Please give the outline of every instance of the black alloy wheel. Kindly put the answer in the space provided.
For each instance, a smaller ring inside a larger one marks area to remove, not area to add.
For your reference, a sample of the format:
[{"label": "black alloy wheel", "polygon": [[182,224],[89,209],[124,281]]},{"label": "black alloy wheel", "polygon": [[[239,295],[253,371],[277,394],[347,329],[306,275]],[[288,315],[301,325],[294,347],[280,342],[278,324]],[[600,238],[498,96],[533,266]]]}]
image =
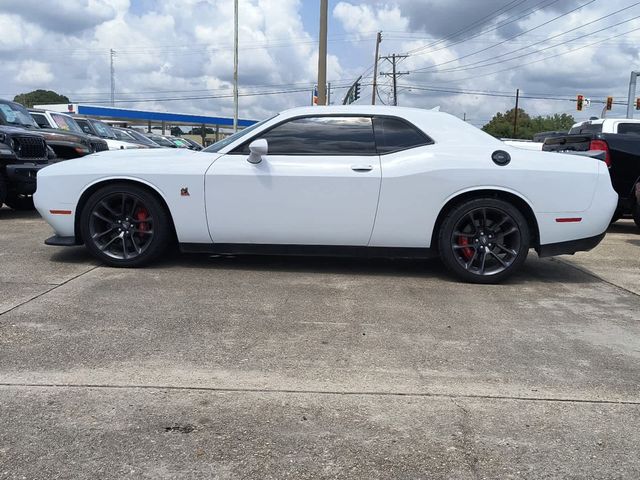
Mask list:
[{"label": "black alloy wheel", "polygon": [[469,200],[454,208],[443,222],[438,241],[441,256],[445,264],[463,280],[476,283],[496,283],[504,279],[516,271],[526,259],[529,249],[530,233],[527,221],[519,210],[503,200],[488,198]]},{"label": "black alloy wheel", "polygon": [[147,263],[165,251],[170,239],[169,218],[163,206],[154,195],[142,188],[126,184],[114,184],[103,188],[94,193],[86,203],[81,216],[81,234],[87,248],[99,259],[110,266],[127,267],[139,266]]}]

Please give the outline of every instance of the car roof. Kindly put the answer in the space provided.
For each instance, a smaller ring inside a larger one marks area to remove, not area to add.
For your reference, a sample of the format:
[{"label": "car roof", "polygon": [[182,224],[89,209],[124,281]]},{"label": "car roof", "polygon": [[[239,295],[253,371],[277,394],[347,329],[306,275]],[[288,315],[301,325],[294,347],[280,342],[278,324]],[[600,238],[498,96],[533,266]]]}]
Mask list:
[{"label": "car roof", "polygon": [[282,111],[281,115],[291,116],[308,115],[344,114],[355,115],[361,114],[364,115],[389,115],[402,117],[403,116],[420,114],[421,115],[442,115],[441,112],[434,110],[406,107],[379,105],[340,105],[338,106],[314,106],[298,107]]}]

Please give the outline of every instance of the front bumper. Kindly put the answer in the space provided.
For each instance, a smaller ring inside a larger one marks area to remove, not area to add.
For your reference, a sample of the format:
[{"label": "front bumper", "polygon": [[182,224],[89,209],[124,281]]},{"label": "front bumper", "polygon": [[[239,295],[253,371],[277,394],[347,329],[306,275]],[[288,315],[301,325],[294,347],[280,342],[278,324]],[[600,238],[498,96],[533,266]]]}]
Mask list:
[{"label": "front bumper", "polygon": [[50,164],[48,163],[37,164],[31,163],[22,163],[20,164],[10,164],[6,166],[6,174],[9,181],[10,189],[20,194],[31,195],[36,191],[36,181],[38,171]]},{"label": "front bumper", "polygon": [[542,245],[536,249],[539,257],[547,257],[566,254],[572,255],[579,251],[588,251],[594,248],[604,239],[606,231],[602,233],[592,237],[568,241]]}]

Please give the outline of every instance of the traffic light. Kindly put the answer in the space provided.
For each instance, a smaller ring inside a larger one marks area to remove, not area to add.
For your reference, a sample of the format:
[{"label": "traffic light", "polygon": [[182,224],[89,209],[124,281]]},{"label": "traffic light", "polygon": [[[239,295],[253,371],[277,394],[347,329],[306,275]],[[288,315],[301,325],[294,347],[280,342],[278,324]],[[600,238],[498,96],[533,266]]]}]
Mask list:
[{"label": "traffic light", "polygon": [[360,97],[360,83],[358,82],[355,83],[354,96],[354,101],[359,99]]},{"label": "traffic light", "polygon": [[607,97],[606,105],[606,109],[608,110],[612,110],[614,100],[612,96],[608,96],[610,97]]},{"label": "traffic light", "polygon": [[636,110],[640,110],[640,97],[636,99]]},{"label": "traffic light", "polygon": [[584,96],[582,95],[577,95],[577,103],[576,107],[578,111],[582,111],[583,109],[584,100]]}]

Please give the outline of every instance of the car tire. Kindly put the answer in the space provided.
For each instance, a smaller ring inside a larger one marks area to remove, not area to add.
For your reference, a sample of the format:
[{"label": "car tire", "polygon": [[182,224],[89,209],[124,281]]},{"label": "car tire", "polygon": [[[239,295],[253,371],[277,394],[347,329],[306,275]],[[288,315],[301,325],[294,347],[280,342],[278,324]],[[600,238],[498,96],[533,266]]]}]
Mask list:
[{"label": "car tire", "polygon": [[4,203],[14,210],[19,211],[29,211],[35,209],[32,196],[28,195],[10,194],[5,197]]},{"label": "car tire", "polygon": [[640,228],[640,203],[639,203],[634,206],[632,213],[632,216],[636,226]]},{"label": "car tire", "polygon": [[440,256],[444,264],[459,278],[470,283],[488,284],[501,282],[518,270],[526,259],[530,245],[530,230],[526,219],[519,209],[507,202],[496,198],[476,198],[456,205],[449,211],[441,224],[438,236],[438,245]]},{"label": "car tire", "polygon": [[4,177],[0,172],[0,208],[1,208],[6,198],[7,194],[7,184],[4,178]]},{"label": "car tire", "polygon": [[80,232],[85,245],[94,256],[107,265],[114,267],[136,267],[145,265],[156,259],[166,251],[172,239],[172,231],[170,217],[162,202],[152,193],[144,188],[124,183],[109,185],[98,190],[89,197],[82,210],[80,220]]}]

